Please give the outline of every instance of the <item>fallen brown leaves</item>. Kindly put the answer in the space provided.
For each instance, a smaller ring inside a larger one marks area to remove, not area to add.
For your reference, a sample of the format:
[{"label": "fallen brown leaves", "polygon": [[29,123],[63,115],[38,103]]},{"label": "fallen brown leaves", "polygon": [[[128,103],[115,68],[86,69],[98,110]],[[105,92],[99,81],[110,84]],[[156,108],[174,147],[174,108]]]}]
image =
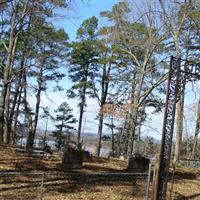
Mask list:
[{"label": "fallen brown leaves", "polygon": [[[44,186],[42,189],[41,185],[42,175],[17,175],[0,176],[0,200],[41,200],[39,199],[47,200],[125,200],[140,200],[144,199],[146,178],[136,179],[131,179],[118,180],[117,178],[111,181],[110,177],[99,178],[91,175],[98,173],[117,173],[124,172],[126,168],[126,162],[114,159],[100,158],[95,157],[89,162],[84,163],[83,168],[75,171],[82,175],[78,177],[71,178],[62,173],[60,165],[62,158],[62,153],[57,153],[50,159],[45,159],[40,156],[30,155],[22,151],[11,145],[9,146],[5,145],[0,147],[0,171],[29,172],[36,172],[41,171],[46,173],[44,177]],[[196,169],[186,168],[181,167],[176,169],[173,190],[173,198],[177,200],[186,199],[193,199],[200,200],[200,170]],[[168,196],[170,196],[171,182],[168,185]]]}]

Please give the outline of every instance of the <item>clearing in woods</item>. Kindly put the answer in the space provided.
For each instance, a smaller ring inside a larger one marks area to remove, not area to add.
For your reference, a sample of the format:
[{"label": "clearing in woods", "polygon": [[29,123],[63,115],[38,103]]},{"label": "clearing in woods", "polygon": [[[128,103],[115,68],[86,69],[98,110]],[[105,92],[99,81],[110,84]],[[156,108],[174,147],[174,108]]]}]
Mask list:
[{"label": "clearing in woods", "polygon": [[[102,200],[134,200],[132,199],[140,200],[144,199],[146,176],[128,177],[95,176],[95,173],[122,173],[126,172],[126,162],[118,160],[103,158],[98,158],[94,157],[89,161],[84,163],[82,169],[72,171],[78,173],[79,175],[72,176],[62,173],[61,168],[62,153],[55,153],[49,160],[33,154],[29,155],[14,146],[9,145],[0,145],[0,171],[3,172],[7,171],[12,172],[45,172],[44,179],[44,186],[41,190],[41,183],[42,175],[30,175],[26,174],[22,175],[8,175],[0,176],[0,199],[5,200],[31,199],[58,200],[91,200],[95,199]],[[199,194],[200,176],[200,170],[197,170],[185,168],[180,168],[177,172],[177,176],[175,177],[174,194],[175,199],[198,199]]]}]

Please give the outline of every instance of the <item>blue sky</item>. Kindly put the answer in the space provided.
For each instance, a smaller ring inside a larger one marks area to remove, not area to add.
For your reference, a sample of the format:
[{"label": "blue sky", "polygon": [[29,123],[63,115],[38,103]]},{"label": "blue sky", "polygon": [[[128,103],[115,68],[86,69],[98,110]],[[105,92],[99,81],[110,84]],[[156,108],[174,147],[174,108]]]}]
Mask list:
[{"label": "blue sky", "polygon": [[[75,0],[77,1],[71,1],[76,3],[71,5],[70,9],[59,10],[58,13],[67,16],[67,19],[62,19],[54,22],[57,27],[60,27],[65,29],[65,30],[69,35],[70,41],[75,40],[76,35],[76,31],[83,21],[84,20],[93,16],[96,16],[98,19],[100,16],[100,12],[110,10],[113,8],[111,7],[120,1],[116,0]],[[99,26],[105,25],[105,21],[102,17],[99,21]]]},{"label": "blue sky", "polygon": [[[105,11],[112,10],[113,5],[119,2],[118,0],[93,0],[87,1],[81,0],[77,0],[75,5],[72,5],[72,8],[63,10],[59,10],[58,13],[67,16],[67,18],[60,19],[53,21],[57,28],[64,28],[69,35],[70,41],[74,41],[76,37],[76,32],[79,27],[85,19],[95,16],[99,19],[99,27],[103,26],[107,23],[105,19],[100,17],[100,12]],[[44,105],[48,104],[53,112],[54,108],[64,101],[67,101],[74,111],[73,113],[78,120],[79,109],[77,108],[78,100],[68,99],[65,94],[66,89],[69,89],[71,85],[71,81],[66,77],[60,84],[65,88],[65,91],[60,93],[48,93],[48,99],[45,95],[43,98]],[[94,119],[97,116],[99,108],[95,99],[87,99],[87,108],[84,114],[83,123],[83,132],[88,132],[97,133],[98,125],[98,121]],[[153,120],[156,119],[155,121],[158,122],[158,118],[160,123],[156,123],[156,127],[154,127],[154,132],[157,138],[160,138],[160,126],[162,126],[162,121],[160,120],[161,116],[159,115],[154,115]],[[145,134],[150,132],[151,136],[153,131],[146,128],[144,129]],[[106,133],[107,131],[105,128],[104,130]],[[52,128],[51,124],[49,128]],[[155,128],[157,131],[156,133]],[[140,2],[142,1],[137,1]]]},{"label": "blue sky", "polygon": [[[57,12],[62,15],[66,18],[57,18],[54,22],[57,28],[64,28],[69,35],[71,41],[75,40],[76,35],[76,31],[83,21],[84,20],[90,17],[95,16],[99,19],[99,12],[104,11],[111,10],[113,5],[119,2],[118,0],[89,0],[91,1],[83,0],[76,0],[76,4],[72,6],[71,10],[64,9]],[[66,90],[70,88],[71,82],[67,77],[61,81],[61,85],[66,89],[62,92],[51,93],[53,92],[47,92],[47,94],[42,96],[42,106],[49,106],[51,111],[55,110],[62,102],[67,101],[74,111],[73,113],[78,120],[79,109],[77,108],[78,100],[67,99],[66,95]],[[97,133],[97,129],[98,121],[94,119],[98,113],[98,106],[96,100],[92,99],[87,99],[87,104],[88,106],[86,112],[84,113],[83,126],[84,131],[87,132]],[[160,139],[163,120],[163,112],[158,114],[150,115],[151,120],[146,125],[152,128],[150,128],[143,126],[143,133],[147,135],[154,135],[155,138]],[[197,98],[191,93],[191,89],[189,89],[189,93],[186,99],[186,103],[191,104],[191,102],[197,102],[198,96]],[[195,112],[189,107],[187,114],[191,119],[196,116]],[[99,26],[102,26],[106,24],[105,19],[101,18],[99,20]],[[41,120],[39,124],[41,129],[44,127],[44,123]],[[49,124],[49,129],[54,129],[53,124]],[[192,134],[194,126],[192,124],[190,129]],[[35,99],[31,98],[34,104]]]},{"label": "blue sky", "polygon": [[[59,15],[65,16],[63,17],[58,17],[53,21],[54,25],[58,28],[64,28],[69,35],[70,41],[74,41],[76,37],[76,32],[79,27],[85,19],[95,16],[98,18],[101,11],[111,10],[113,5],[119,2],[118,0],[89,0],[91,1],[83,0],[75,0],[70,9],[61,9],[57,11]],[[68,99],[66,96],[66,90],[69,89],[72,84],[70,80],[66,76],[60,83],[65,90],[62,92],[55,92],[53,93],[49,91],[45,94],[43,94],[41,103],[45,108],[47,105],[52,113],[62,102],[67,101],[73,109],[73,113],[78,120],[79,110],[77,106],[79,100],[73,99]],[[97,129],[98,121],[94,120],[98,113],[98,106],[96,100],[92,99],[87,99],[87,104],[88,106],[86,112],[84,113],[83,124],[83,131],[96,133]],[[102,26],[106,24],[105,19],[101,18],[99,21],[99,26]],[[42,129],[45,127],[45,123],[41,119],[39,123],[39,128]],[[35,105],[35,100],[33,96],[30,99],[32,105]],[[53,123],[49,123],[49,129],[51,130],[54,128]],[[67,73],[67,68],[64,72]],[[49,84],[49,88],[52,86]]]}]

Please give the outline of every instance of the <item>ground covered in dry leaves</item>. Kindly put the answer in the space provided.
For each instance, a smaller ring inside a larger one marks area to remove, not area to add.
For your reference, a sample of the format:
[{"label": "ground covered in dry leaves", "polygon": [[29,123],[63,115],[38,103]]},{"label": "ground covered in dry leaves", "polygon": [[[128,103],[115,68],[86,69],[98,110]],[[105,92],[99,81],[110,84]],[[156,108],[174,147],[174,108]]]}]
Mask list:
[{"label": "ground covered in dry leaves", "polygon": [[[126,173],[126,162],[118,160],[102,158],[93,158],[89,161],[84,163],[83,168],[69,173],[63,173],[61,167],[62,153],[55,153],[51,159],[46,159],[36,154],[29,154],[16,147],[8,145],[0,145],[0,172],[17,172],[18,174],[12,175],[0,174],[0,200],[23,200],[27,199],[34,200],[98,200],[143,200],[144,198],[147,177],[142,175],[132,176],[134,175],[124,176],[123,173]],[[200,170],[184,168],[178,168],[175,175],[172,197],[177,200],[192,199],[200,199]],[[171,183],[169,183],[169,187],[168,199],[170,195]],[[38,172],[42,174],[28,174],[29,173],[38,173]],[[116,174],[113,177],[112,173]],[[26,174],[19,174],[25,172]]]}]

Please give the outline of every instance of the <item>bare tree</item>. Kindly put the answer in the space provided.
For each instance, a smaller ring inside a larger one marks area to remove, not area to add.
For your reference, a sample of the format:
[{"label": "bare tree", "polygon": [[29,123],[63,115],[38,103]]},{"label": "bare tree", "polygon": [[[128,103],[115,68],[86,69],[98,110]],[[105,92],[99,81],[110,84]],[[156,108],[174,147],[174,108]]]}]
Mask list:
[{"label": "bare tree", "polygon": [[[144,105],[145,101],[155,88],[159,85],[164,81],[166,77],[165,75],[157,74],[157,67],[160,63],[155,58],[155,53],[162,49],[160,47],[165,38],[165,36],[161,31],[162,28],[156,20],[155,13],[150,6],[141,12],[137,19],[130,19],[129,14],[131,11],[129,7],[128,3],[124,2],[113,7],[112,12],[106,12],[102,13],[102,15],[111,19],[115,24],[112,28],[112,39],[115,43],[119,44],[118,48],[125,54],[129,57],[132,62],[132,66],[133,68],[132,73],[134,73],[136,77],[132,80],[133,82],[132,95],[130,95],[130,103],[133,105],[130,110],[130,124],[128,144],[128,156],[131,157],[133,152],[133,140],[134,142],[136,128],[138,124],[138,115],[140,108]],[[154,76],[154,78],[148,78]]]},{"label": "bare tree", "polygon": [[[168,50],[169,51],[174,54],[177,58],[181,58],[188,59],[190,56],[190,44],[192,44],[191,33],[194,27],[190,20],[190,15],[192,11],[192,4],[190,3],[178,1],[170,4],[170,7],[167,6],[164,1],[160,0],[160,4],[162,9],[162,15],[161,19],[163,20],[163,24],[165,24],[165,29],[168,35],[168,40],[165,44]],[[179,100],[177,104],[177,109],[176,132],[176,139],[174,159],[174,163],[176,163],[179,157],[180,151],[183,132],[183,124],[184,104],[185,88],[185,84],[183,84]]]},{"label": "bare tree", "polygon": [[199,134],[200,130],[200,99],[198,102],[197,114],[196,123],[194,138],[192,150],[190,157],[192,159],[196,158],[195,157],[196,150],[198,139]]}]

